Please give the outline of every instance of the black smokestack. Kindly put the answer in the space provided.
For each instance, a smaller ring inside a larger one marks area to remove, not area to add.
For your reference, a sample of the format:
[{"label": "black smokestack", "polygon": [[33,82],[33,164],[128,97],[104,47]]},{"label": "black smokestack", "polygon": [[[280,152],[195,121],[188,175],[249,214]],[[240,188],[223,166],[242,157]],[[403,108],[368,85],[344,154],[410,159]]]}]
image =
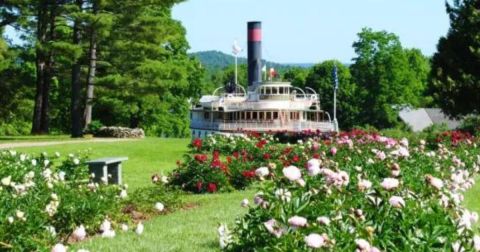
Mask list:
[{"label": "black smokestack", "polygon": [[257,82],[261,82],[262,61],[261,42],[261,22],[254,21],[252,22],[248,22],[248,85],[250,86]]}]

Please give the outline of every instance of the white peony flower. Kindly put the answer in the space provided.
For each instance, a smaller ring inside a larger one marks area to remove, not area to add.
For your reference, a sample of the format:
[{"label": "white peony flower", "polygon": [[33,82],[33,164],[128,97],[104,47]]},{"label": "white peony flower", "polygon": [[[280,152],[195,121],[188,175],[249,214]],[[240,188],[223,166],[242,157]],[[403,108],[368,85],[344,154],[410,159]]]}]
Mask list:
[{"label": "white peony flower", "polygon": [[288,166],[282,170],[284,176],[291,181],[295,181],[301,178],[301,173],[300,169],[294,166]]},{"label": "white peony flower", "polygon": [[100,231],[106,232],[105,231],[111,230],[111,222],[109,220],[105,219],[102,223],[100,227]]},{"label": "white peony flower", "polygon": [[14,217],[10,216],[8,218],[7,216],[7,220],[11,225],[14,221]]},{"label": "white peony flower", "polygon": [[243,199],[241,202],[241,207],[244,207],[245,208],[249,206],[249,200],[247,199]]},{"label": "white peony flower", "polygon": [[396,196],[392,196],[389,200],[390,205],[391,205],[395,208],[401,208],[405,206],[405,202],[402,197]]},{"label": "white peony flower", "polygon": [[140,222],[137,224],[136,231],[135,229],[136,234],[141,235],[143,233],[144,229],[144,224],[143,226],[142,222]]},{"label": "white peony flower", "polygon": [[121,223],[121,230],[125,232],[128,231],[129,228],[127,224],[123,223],[122,225]]},{"label": "white peony flower", "polygon": [[357,187],[360,191],[364,191],[370,189],[372,186],[372,182],[368,180],[363,179],[359,181]]},{"label": "white peony flower", "polygon": [[31,163],[34,167],[35,166],[37,165],[37,160],[33,159],[32,158]]},{"label": "white peony flower", "polygon": [[11,182],[11,176],[7,176],[7,177],[2,178],[1,183],[5,186],[9,186]]},{"label": "white peony flower", "polygon": [[66,252],[67,250],[67,249],[63,244],[59,243],[55,245],[51,250],[51,252]]},{"label": "white peony flower", "polygon": [[275,219],[271,219],[263,223],[268,232],[272,234],[276,237],[278,238],[282,236],[286,231],[284,228],[280,227],[276,220]]},{"label": "white peony flower", "polygon": [[478,252],[480,251],[480,236],[476,235],[473,238],[473,246],[475,251]]},{"label": "white peony flower", "polygon": [[162,212],[164,209],[164,205],[162,203],[158,202],[155,204],[155,209],[160,212]]},{"label": "white peony flower", "polygon": [[269,169],[266,167],[260,167],[255,170],[255,175],[261,178],[263,178],[269,175]]},{"label": "white peony flower", "polygon": [[312,233],[310,234],[304,238],[304,240],[308,247],[315,248],[320,248],[324,246],[325,244],[325,239],[321,235],[314,233]]},{"label": "white peony flower", "polygon": [[79,165],[80,161],[78,158],[74,158],[76,159],[73,159],[73,163],[76,165]]},{"label": "white peony flower", "polygon": [[294,216],[288,219],[289,226],[290,225],[294,227],[303,227],[307,226],[308,223],[306,218],[299,216]]},{"label": "white peony flower", "polygon": [[385,189],[388,190],[392,190],[398,187],[399,185],[399,180],[394,178],[386,178],[381,182],[381,186]]},{"label": "white peony flower", "polygon": [[330,220],[329,218],[325,216],[322,216],[317,218],[317,222],[322,225],[329,226],[330,224]]},{"label": "white peony flower", "polygon": [[75,229],[72,234],[72,236],[75,240],[80,241],[84,240],[86,238],[87,234],[84,226],[82,225],[81,225]]},{"label": "white peony flower", "polygon": [[114,230],[109,229],[104,231],[103,231],[101,235],[104,238],[112,238],[116,236],[114,235],[116,235]]}]

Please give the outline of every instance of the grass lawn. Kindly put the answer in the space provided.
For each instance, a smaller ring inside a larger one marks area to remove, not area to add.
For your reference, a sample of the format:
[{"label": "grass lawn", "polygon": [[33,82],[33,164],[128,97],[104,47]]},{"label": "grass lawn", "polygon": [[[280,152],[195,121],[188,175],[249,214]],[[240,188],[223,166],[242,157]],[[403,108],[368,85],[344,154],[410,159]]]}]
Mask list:
[{"label": "grass lawn", "polygon": [[[240,207],[240,201],[245,198],[252,199],[254,191],[246,191],[226,194],[202,195],[188,195],[182,196],[184,201],[196,206],[192,208],[157,217],[145,223],[145,232],[140,237],[133,232],[124,233],[117,229],[117,236],[112,239],[108,239],[97,237],[75,245],[75,249],[83,248],[93,251],[214,251],[219,249],[216,229],[219,223],[228,223],[231,228],[236,217],[244,214],[247,210]],[[57,151],[65,155],[79,151],[91,149],[91,158],[111,156],[126,156],[130,159],[123,164],[123,179],[129,186],[130,190],[142,186],[150,185],[150,177],[153,173],[166,174],[174,168],[176,160],[180,159],[187,149],[189,139],[173,139],[147,138],[145,139],[120,142],[98,143],[80,143],[49,146],[16,148],[20,152],[39,153],[45,151],[51,154]]]}]

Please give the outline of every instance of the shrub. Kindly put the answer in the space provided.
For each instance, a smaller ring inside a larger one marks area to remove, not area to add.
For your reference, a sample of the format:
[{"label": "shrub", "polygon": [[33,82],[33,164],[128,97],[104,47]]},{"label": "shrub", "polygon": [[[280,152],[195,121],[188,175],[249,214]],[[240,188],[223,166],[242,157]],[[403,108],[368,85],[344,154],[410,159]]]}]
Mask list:
[{"label": "shrub", "polygon": [[0,216],[5,219],[0,220],[0,235],[3,248],[13,248],[19,251],[31,251],[50,246],[58,241],[66,240],[76,226],[84,225],[89,233],[95,233],[100,222],[108,215],[112,215],[119,212],[120,202],[118,196],[119,188],[114,186],[104,186],[89,182],[89,175],[84,164],[85,155],[77,156],[71,155],[62,162],[55,156],[51,157],[44,153],[38,156],[32,156],[11,151],[1,151],[0,156],[0,176],[2,184],[0,189]]},{"label": "shrub", "polygon": [[465,118],[464,119],[460,127],[461,130],[469,132],[469,133],[478,137],[480,137],[480,116],[469,116]]},{"label": "shrub", "polygon": [[88,124],[85,131],[86,135],[87,134],[97,135],[98,134],[100,129],[105,126],[99,121],[95,120]]},{"label": "shrub", "polygon": [[479,216],[461,207],[462,193],[475,183],[473,176],[480,168],[479,149],[471,142],[458,142],[456,146],[439,144],[436,151],[429,150],[423,141],[410,142],[405,139],[394,139],[358,131],[354,133],[344,133],[331,141],[315,142],[317,147],[313,150],[311,140],[291,147],[291,155],[296,155],[299,148],[304,150],[305,157],[292,167],[281,166],[281,173],[276,169],[270,179],[261,182],[260,189],[254,199],[255,205],[250,206],[248,214],[238,220],[232,234],[224,225],[219,229],[220,243],[226,251],[307,251],[317,249],[327,251],[472,251],[479,246],[479,236],[473,239],[477,229],[474,225]]}]

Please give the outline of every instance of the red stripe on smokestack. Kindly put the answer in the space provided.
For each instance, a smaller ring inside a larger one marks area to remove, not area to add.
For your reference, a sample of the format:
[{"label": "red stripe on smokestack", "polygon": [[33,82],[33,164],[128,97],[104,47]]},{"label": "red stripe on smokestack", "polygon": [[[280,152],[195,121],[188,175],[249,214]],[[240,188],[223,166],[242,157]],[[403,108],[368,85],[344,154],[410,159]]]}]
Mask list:
[{"label": "red stripe on smokestack", "polygon": [[250,29],[248,32],[248,41],[255,42],[260,42],[262,38],[261,29]]}]

